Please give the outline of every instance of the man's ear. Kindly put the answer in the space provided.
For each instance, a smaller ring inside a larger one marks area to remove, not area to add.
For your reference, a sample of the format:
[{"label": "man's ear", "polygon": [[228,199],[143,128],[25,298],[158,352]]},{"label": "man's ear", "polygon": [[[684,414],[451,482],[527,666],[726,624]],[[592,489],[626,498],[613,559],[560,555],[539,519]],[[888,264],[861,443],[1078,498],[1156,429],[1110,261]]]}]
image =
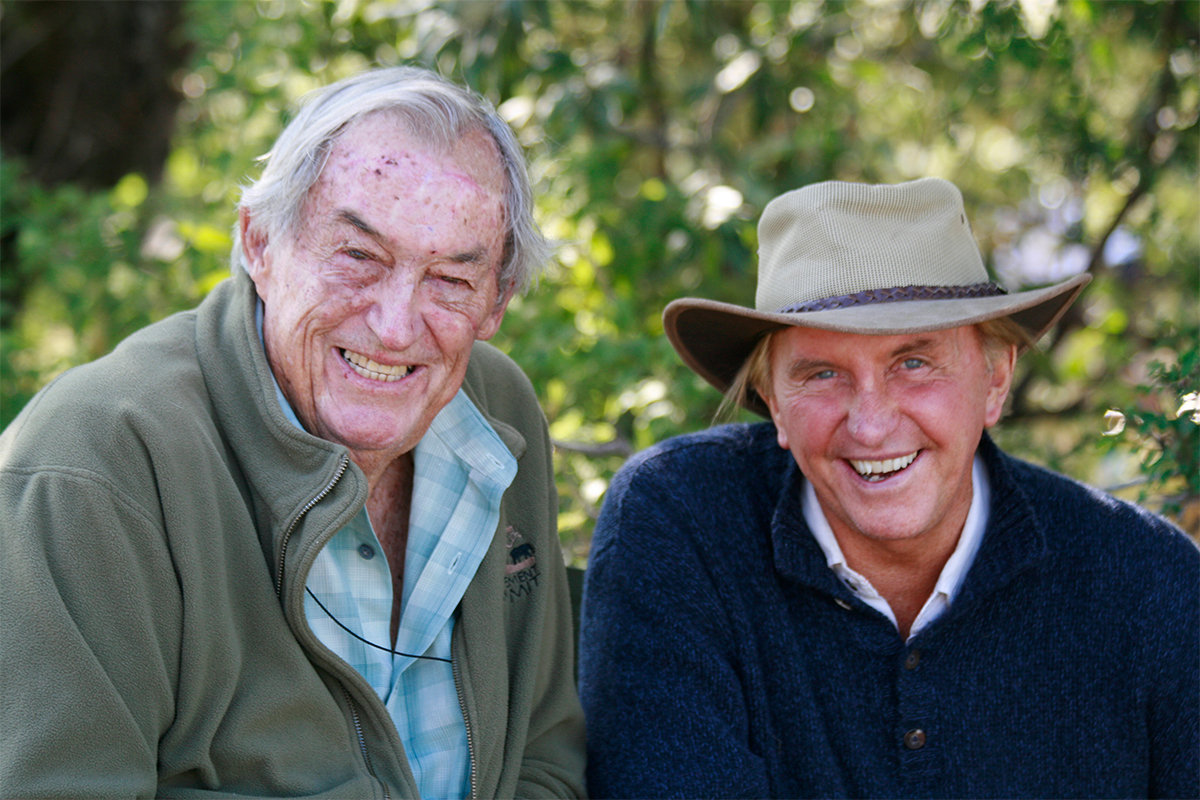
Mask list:
[{"label": "man's ear", "polygon": [[259,276],[266,270],[266,253],[268,242],[268,237],[261,227],[254,225],[249,211],[244,208],[240,208],[238,221],[240,233],[240,239],[243,256],[248,271],[257,284]]},{"label": "man's ear", "polygon": [[985,419],[985,427],[991,427],[998,421],[1003,411],[1004,405],[1012,384],[1017,356],[1017,347],[1013,344],[1004,353],[997,356],[994,360],[986,396]]},{"label": "man's ear", "polygon": [[759,395],[766,404],[776,428],[777,434],[777,441],[781,449],[789,450],[789,443],[785,427],[780,424],[780,412],[779,407],[772,393],[764,394],[759,391]]},{"label": "man's ear", "polygon": [[515,287],[511,282],[498,299],[491,311],[478,328],[475,337],[478,341],[486,341],[490,339],[497,333],[507,308],[508,304],[514,295]]}]

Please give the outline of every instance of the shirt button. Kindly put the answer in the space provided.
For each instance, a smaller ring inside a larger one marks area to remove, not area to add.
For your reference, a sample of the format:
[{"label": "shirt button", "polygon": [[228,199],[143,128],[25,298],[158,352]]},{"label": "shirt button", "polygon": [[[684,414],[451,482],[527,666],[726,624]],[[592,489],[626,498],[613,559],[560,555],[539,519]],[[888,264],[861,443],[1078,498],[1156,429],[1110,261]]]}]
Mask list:
[{"label": "shirt button", "polygon": [[918,650],[912,650],[907,656],[904,662],[904,668],[907,670],[913,670],[920,664],[920,655]]},{"label": "shirt button", "polygon": [[916,750],[920,749],[925,745],[926,739],[925,733],[919,729],[914,729],[907,732],[904,736],[904,746],[910,750]]},{"label": "shirt button", "polygon": [[373,558],[375,554],[374,548],[369,545],[364,543],[359,546],[358,551],[362,558],[368,560]]},{"label": "shirt button", "polygon": [[846,610],[851,610],[851,605],[843,599],[839,598],[835,598],[835,603],[841,607]]}]

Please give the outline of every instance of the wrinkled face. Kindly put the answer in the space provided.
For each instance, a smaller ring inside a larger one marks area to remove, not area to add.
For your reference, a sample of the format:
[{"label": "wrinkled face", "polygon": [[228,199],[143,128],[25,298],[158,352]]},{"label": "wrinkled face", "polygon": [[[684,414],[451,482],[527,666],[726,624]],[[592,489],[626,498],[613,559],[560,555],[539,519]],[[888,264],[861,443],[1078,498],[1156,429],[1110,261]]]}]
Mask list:
[{"label": "wrinkled face", "polygon": [[498,329],[509,297],[496,284],[505,239],[504,180],[497,149],[487,133],[471,133],[449,149],[427,146],[387,114],[374,114],[353,123],[334,145],[319,179],[307,195],[297,235],[269,242],[247,217],[242,222],[249,271],[265,307],[264,336],[268,360],[285,395],[308,432],[348,447],[361,467],[363,455],[386,460],[412,449],[461,386],[473,341],[489,339]]},{"label": "wrinkled face", "polygon": [[966,326],[943,331],[895,336],[856,335],[793,327],[776,334],[771,349],[772,396],[767,399],[781,447],[789,450],[814,489],[834,532],[843,543],[856,537],[892,541],[912,539],[929,534],[957,539],[970,507],[972,461],[983,430],[998,421],[1011,379],[1015,353],[995,359],[995,367],[988,366],[976,329]]}]

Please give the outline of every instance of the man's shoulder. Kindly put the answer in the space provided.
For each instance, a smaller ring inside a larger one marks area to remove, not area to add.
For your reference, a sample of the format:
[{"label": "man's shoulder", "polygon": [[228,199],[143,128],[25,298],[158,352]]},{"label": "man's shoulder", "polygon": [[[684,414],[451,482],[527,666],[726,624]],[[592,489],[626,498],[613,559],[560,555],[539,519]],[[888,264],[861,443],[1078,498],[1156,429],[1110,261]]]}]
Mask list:
[{"label": "man's shoulder", "polygon": [[771,423],[732,423],[718,426],[701,431],[676,436],[662,441],[634,456],[624,467],[627,472],[698,467],[729,474],[739,474],[747,467],[774,470],[786,464],[790,456],[778,446],[775,429]]},{"label": "man's shoulder", "polygon": [[139,330],[120,343],[112,352],[90,363],[66,371],[37,394],[0,437],[0,465],[33,467],[40,463],[69,463],[89,452],[139,448],[138,438],[179,436],[183,429],[206,416],[207,394],[195,353],[194,310],[177,314]]},{"label": "man's shoulder", "polygon": [[1166,518],[1134,503],[1121,499],[1049,469],[999,452],[999,459],[992,463],[1010,475],[1022,497],[1030,504],[1037,519],[1047,536],[1048,545],[1061,555],[1082,556],[1125,564],[1130,568],[1141,562],[1172,564],[1194,571],[1200,566],[1200,549],[1188,535]]},{"label": "man's shoulder", "polygon": [[531,382],[515,361],[496,347],[484,342],[477,342],[473,345],[462,387],[477,406],[487,414],[504,416],[518,410],[528,411],[530,406],[540,409]]},{"label": "man's shoulder", "polygon": [[790,453],[778,447],[774,426],[769,423],[746,424],[737,422],[667,439],[631,457],[615,476],[610,493],[616,499],[627,495],[658,496],[664,501],[692,505],[698,502],[716,502],[718,497],[728,501],[737,496],[751,495],[763,502],[775,503],[785,473],[792,462]]},{"label": "man's shoulder", "polygon": [[[508,356],[495,347],[483,342],[476,342],[473,347],[461,388],[464,393],[523,464],[545,463],[544,470],[549,473],[549,458],[550,446],[546,420],[531,382],[517,364]],[[530,448],[545,453],[544,458],[531,463],[527,455]]]}]

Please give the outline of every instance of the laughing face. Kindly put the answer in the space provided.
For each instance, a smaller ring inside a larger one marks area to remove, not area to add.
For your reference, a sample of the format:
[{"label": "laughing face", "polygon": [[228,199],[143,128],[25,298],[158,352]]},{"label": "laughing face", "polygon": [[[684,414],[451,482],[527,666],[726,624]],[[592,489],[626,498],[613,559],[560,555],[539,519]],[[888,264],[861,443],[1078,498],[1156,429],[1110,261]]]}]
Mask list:
[{"label": "laughing face", "polygon": [[296,234],[272,241],[245,216],[241,221],[249,271],[265,307],[264,340],[271,369],[304,427],[316,436],[345,445],[368,476],[413,448],[462,383],[473,341],[489,339],[498,329],[509,296],[496,283],[505,240],[504,179],[497,148],[487,133],[470,133],[448,149],[428,145],[387,114],[373,114],[353,123],[334,145],[319,179],[308,193]]},{"label": "laughing face", "polygon": [[989,366],[975,328],[967,326],[938,332],[893,336],[856,335],[793,327],[776,334],[771,347],[771,395],[767,400],[781,447],[789,450],[814,488],[822,508],[843,548],[866,539],[878,542],[923,541],[956,542],[972,500],[971,473],[974,454],[984,428],[997,422],[1011,381],[1013,359],[1000,357]]}]

